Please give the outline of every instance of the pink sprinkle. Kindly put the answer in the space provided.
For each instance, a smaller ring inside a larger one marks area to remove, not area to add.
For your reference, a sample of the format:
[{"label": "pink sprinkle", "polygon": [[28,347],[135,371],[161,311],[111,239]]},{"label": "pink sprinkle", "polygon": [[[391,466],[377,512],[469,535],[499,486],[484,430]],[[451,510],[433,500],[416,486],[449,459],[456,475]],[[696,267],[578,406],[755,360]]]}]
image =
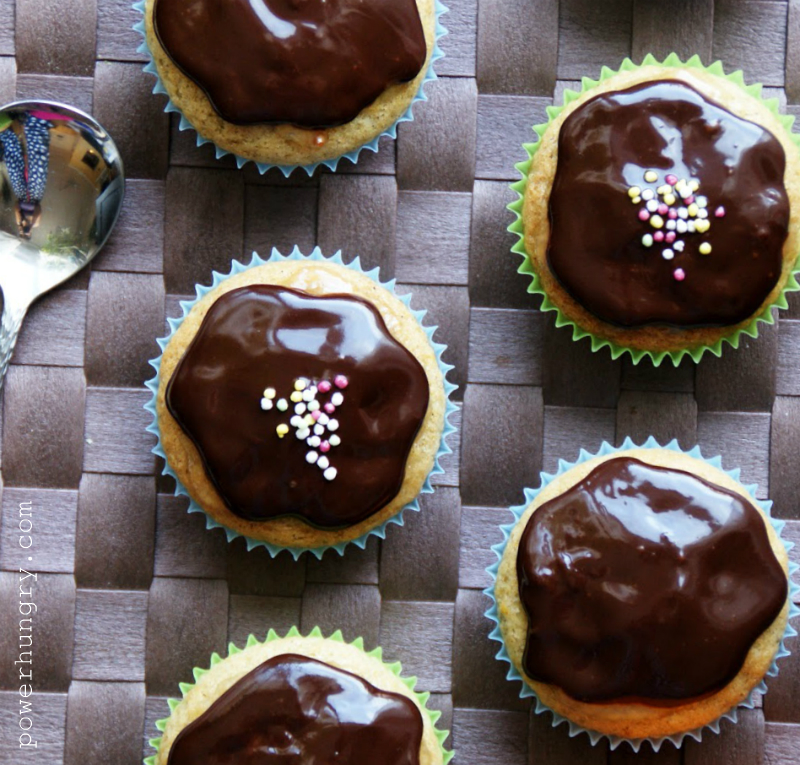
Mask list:
[{"label": "pink sprinkle", "polygon": [[685,274],[684,270],[681,268],[676,268],[673,273],[675,280],[679,281],[683,281],[684,280],[686,275]]},{"label": "pink sprinkle", "polygon": [[658,242],[662,242],[664,239],[664,232],[660,230],[657,230],[653,235],[653,237],[654,241]]},{"label": "pink sprinkle", "polygon": [[321,412],[318,410],[314,410],[316,411],[311,412],[311,415],[314,420],[317,421],[321,415]]},{"label": "pink sprinkle", "polygon": [[671,174],[668,174],[665,179],[666,183],[672,186],[676,185],[678,181],[678,179],[675,175]]},{"label": "pink sprinkle", "polygon": [[322,393],[326,393],[330,391],[332,386],[329,380],[323,380],[318,383],[317,387],[318,391]]},{"label": "pink sprinkle", "polygon": [[668,231],[665,236],[665,240],[667,243],[671,243],[675,241],[676,237],[676,233],[673,231]]},{"label": "pink sprinkle", "polygon": [[694,195],[691,195],[684,200],[684,204],[688,206],[689,205],[695,202],[695,198]]},{"label": "pink sprinkle", "polygon": [[668,218],[671,219],[677,219],[678,215],[677,210],[673,208],[672,208],[668,210]]},{"label": "pink sprinkle", "polygon": [[719,206],[715,211],[715,217],[716,217],[720,218],[725,216],[726,212],[724,207],[723,206]]},{"label": "pink sprinkle", "polygon": [[348,386],[349,382],[346,376],[342,375],[337,375],[334,380],[334,383],[338,388],[343,389]]},{"label": "pink sprinkle", "polygon": [[644,208],[640,210],[638,214],[638,218],[642,221],[647,221],[650,217],[650,213]]},{"label": "pink sprinkle", "polygon": [[325,453],[329,451],[331,447],[329,442],[328,441],[324,441],[320,444],[319,448],[321,452]]},{"label": "pink sprinkle", "polygon": [[663,215],[667,215],[669,209],[667,205],[663,203],[661,203],[658,207],[658,213],[663,216]]},{"label": "pink sprinkle", "polygon": [[331,414],[335,412],[336,407],[330,402],[328,402],[323,407],[326,413]]}]

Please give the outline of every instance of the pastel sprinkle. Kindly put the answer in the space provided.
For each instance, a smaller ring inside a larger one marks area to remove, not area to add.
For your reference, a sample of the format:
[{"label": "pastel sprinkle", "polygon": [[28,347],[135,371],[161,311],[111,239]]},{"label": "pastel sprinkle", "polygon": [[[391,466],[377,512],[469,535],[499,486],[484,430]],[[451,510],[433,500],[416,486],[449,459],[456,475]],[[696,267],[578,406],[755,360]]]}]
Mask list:
[{"label": "pastel sprinkle", "polygon": [[271,410],[273,407],[273,401],[267,397],[261,399],[260,405],[262,410]]},{"label": "pastel sprinkle", "polygon": [[312,414],[306,414],[306,415],[303,420],[304,424],[307,428],[311,428],[314,424],[315,423],[315,419]]},{"label": "pastel sprinkle", "polygon": [[312,412],[316,411],[320,409],[320,403],[318,400],[314,399],[315,400],[311,400],[308,404],[308,412]]},{"label": "pastel sprinkle", "polygon": [[326,480],[330,481],[334,480],[337,474],[337,471],[335,467],[329,467],[323,471],[323,475]]},{"label": "pastel sprinkle", "polygon": [[269,387],[264,390],[263,395],[265,398],[270,399],[274,399],[276,396],[276,391],[273,387]]},{"label": "pastel sprinkle", "polygon": [[343,389],[348,386],[349,382],[346,376],[342,375],[337,375],[334,380],[334,383],[338,388]]},{"label": "pastel sprinkle", "polygon": [[655,242],[662,242],[664,239],[664,232],[662,231],[657,231],[653,234],[653,238]]},{"label": "pastel sprinkle", "polygon": [[309,402],[314,399],[316,392],[311,388],[306,388],[302,393],[302,397],[304,402]]},{"label": "pastel sprinkle", "polygon": [[685,199],[687,205],[691,205],[695,203],[695,198],[693,195],[691,195]]},{"label": "pastel sprinkle", "polygon": [[330,381],[326,380],[322,380],[317,384],[318,391],[322,393],[326,393],[330,391],[332,387]]},{"label": "pastel sprinkle", "polygon": [[687,208],[685,207],[680,207],[677,212],[678,216],[682,219],[687,219],[689,214]]},{"label": "pastel sprinkle", "polygon": [[708,201],[707,197],[701,195],[696,197],[696,202],[700,208],[706,208],[708,203]]},{"label": "pastel sprinkle", "polygon": [[641,195],[641,189],[637,186],[633,186],[628,189],[628,196],[633,199],[634,198]]},{"label": "pastel sprinkle", "polygon": [[668,218],[672,220],[676,219],[678,216],[678,211],[673,208],[670,208],[668,212]]},{"label": "pastel sprinkle", "polygon": [[331,397],[331,403],[336,407],[340,406],[344,400],[343,394],[340,392],[335,392]]},{"label": "pastel sprinkle", "polygon": [[675,242],[674,246],[674,250],[678,252],[683,252],[685,245],[685,243],[681,240],[679,240]]},{"label": "pastel sprinkle", "polygon": [[696,230],[700,233],[704,233],[709,230],[710,226],[710,222],[706,219],[698,219],[695,223]]},{"label": "pastel sprinkle", "polygon": [[330,463],[327,457],[323,456],[320,456],[317,461],[318,466],[323,469],[325,469],[329,467]]},{"label": "pastel sprinkle", "polygon": [[313,429],[313,433],[318,436],[322,436],[325,432],[325,428],[321,425],[319,423],[315,425]]},{"label": "pastel sprinkle", "polygon": [[653,245],[653,236],[650,234],[645,234],[642,238],[642,245],[648,248]]},{"label": "pastel sprinkle", "polygon": [[338,420],[334,419],[330,419],[327,425],[328,430],[332,432],[338,429],[339,428],[339,424]]},{"label": "pastel sprinkle", "polygon": [[672,260],[674,257],[674,253],[672,249],[667,248],[662,251],[662,257],[666,260]]},{"label": "pastel sprinkle", "polygon": [[298,428],[302,426],[303,422],[303,418],[297,415],[293,415],[290,420],[290,425],[293,427]]},{"label": "pastel sprinkle", "polygon": [[642,197],[638,196],[636,197],[635,197],[631,200],[634,205],[637,205],[642,202]]},{"label": "pastel sprinkle", "polygon": [[301,402],[296,404],[294,410],[296,414],[301,415],[305,414],[306,410],[306,405]]},{"label": "pastel sprinkle", "polygon": [[659,215],[664,216],[668,214],[669,207],[667,206],[668,205],[663,203],[658,206],[657,210],[659,214]]},{"label": "pastel sprinkle", "polygon": [[691,233],[694,233],[697,229],[695,220],[689,220],[687,224],[687,231]]},{"label": "pastel sprinkle", "polygon": [[700,253],[704,255],[710,254],[712,250],[711,244],[707,242],[703,242],[698,248]]},{"label": "pastel sprinkle", "polygon": [[664,224],[663,218],[659,215],[654,215],[650,220],[650,225],[657,229],[661,229]]},{"label": "pastel sprinkle", "polygon": [[688,205],[687,211],[689,216],[692,217],[696,217],[699,210],[698,206],[693,203]]},{"label": "pastel sprinkle", "polygon": [[676,228],[676,221],[674,220],[668,220],[666,223],[666,228],[669,230],[675,230]]},{"label": "pastel sprinkle", "polygon": [[654,193],[652,189],[645,189],[641,194],[641,198],[645,200],[646,201],[652,200],[654,197]]},{"label": "pastel sprinkle", "polygon": [[341,441],[340,437],[336,434],[332,434],[329,438],[328,440],[330,444],[330,446],[334,447],[340,445]]},{"label": "pastel sprinkle", "polygon": [[308,381],[303,378],[298,378],[294,384],[295,391],[302,391],[308,386]]},{"label": "pastel sprinkle", "polygon": [[296,436],[298,440],[305,440],[310,436],[310,431],[307,427],[302,427],[296,431]]},{"label": "pastel sprinkle", "polygon": [[319,417],[320,417],[321,413],[319,410],[315,410],[310,413],[312,418],[313,418],[314,422],[318,421]]},{"label": "pastel sprinkle", "polygon": [[320,413],[320,415],[318,419],[320,425],[327,425],[330,419],[327,414],[323,413]]},{"label": "pastel sprinkle", "polygon": [[334,404],[330,402],[327,402],[324,406],[324,410],[329,414],[330,414],[334,413],[336,408]]},{"label": "pastel sprinkle", "polygon": [[279,438],[283,438],[289,431],[289,427],[285,424],[281,424],[276,427],[276,432]]},{"label": "pastel sprinkle", "polygon": [[276,406],[278,410],[284,412],[288,410],[289,405],[286,399],[283,398],[278,400]]},{"label": "pastel sprinkle", "polygon": [[661,196],[671,193],[672,190],[670,185],[665,184],[661,186],[657,189],[657,193]]},{"label": "pastel sprinkle", "polygon": [[673,174],[668,174],[665,179],[666,183],[670,185],[670,186],[674,186],[678,181],[678,178]]},{"label": "pastel sprinkle", "polygon": [[676,222],[676,226],[677,232],[682,234],[687,232],[688,228],[687,222],[681,219]]},{"label": "pastel sprinkle", "polygon": [[645,209],[641,209],[638,214],[638,216],[639,220],[643,221],[647,221],[650,217],[650,213]]},{"label": "pastel sprinkle", "polygon": [[319,456],[316,451],[309,451],[306,455],[306,460],[309,464],[313,464],[317,461]]},{"label": "pastel sprinkle", "polygon": [[677,200],[674,194],[670,193],[664,195],[664,203],[671,206],[675,204]]},{"label": "pastel sprinkle", "polygon": [[716,208],[714,215],[718,218],[724,217],[726,213],[724,206],[720,206]]},{"label": "pastel sprinkle", "polygon": [[700,185],[698,180],[696,179],[692,179],[689,184],[689,186],[692,192],[696,192],[699,188]]},{"label": "pastel sprinkle", "polygon": [[673,273],[675,280],[679,281],[683,281],[686,276],[685,271],[681,268],[676,268]]},{"label": "pastel sprinkle", "polygon": [[315,448],[320,446],[321,441],[319,437],[317,436],[310,436],[307,440],[308,445]]},{"label": "pastel sprinkle", "polygon": [[649,183],[655,183],[658,179],[658,172],[651,170],[647,170],[644,175],[644,180]]},{"label": "pastel sprinkle", "polygon": [[673,231],[668,231],[665,236],[665,241],[670,244],[674,242],[676,238],[676,233]]},{"label": "pastel sprinkle", "polygon": [[302,401],[302,393],[299,391],[294,391],[290,396],[290,400],[293,402],[297,403],[301,401]]},{"label": "pastel sprinkle", "polygon": [[330,450],[331,446],[328,440],[320,442],[320,447],[319,447],[321,452],[326,453]]}]

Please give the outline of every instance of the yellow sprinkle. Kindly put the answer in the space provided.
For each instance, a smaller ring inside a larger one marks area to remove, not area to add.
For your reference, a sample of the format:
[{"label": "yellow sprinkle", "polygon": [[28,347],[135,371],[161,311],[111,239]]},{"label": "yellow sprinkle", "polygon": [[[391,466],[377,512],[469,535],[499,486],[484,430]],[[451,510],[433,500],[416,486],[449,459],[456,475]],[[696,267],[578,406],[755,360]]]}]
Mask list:
[{"label": "yellow sprinkle", "polygon": [[299,379],[294,382],[294,387],[296,391],[300,391],[304,390],[307,386],[307,381],[303,379]]},{"label": "yellow sprinkle", "polygon": [[649,183],[652,183],[658,180],[658,173],[652,170],[650,170],[644,173],[644,180]]},{"label": "yellow sprinkle", "polygon": [[687,211],[689,216],[692,217],[696,217],[699,208],[698,208],[697,204],[693,203],[688,206]]},{"label": "yellow sprinkle", "polygon": [[276,427],[276,432],[279,438],[283,438],[289,431],[289,427],[285,424],[281,424]]},{"label": "yellow sprinkle", "polygon": [[631,201],[632,201],[633,204],[639,204],[642,200],[641,196],[635,196],[637,197],[633,197]]},{"label": "yellow sprinkle", "polygon": [[276,395],[276,390],[271,387],[267,387],[263,392],[263,397],[264,397],[268,399],[274,399]]},{"label": "yellow sprinkle", "polygon": [[710,226],[710,222],[706,219],[697,219],[695,222],[695,230],[699,233],[704,233],[709,230]]},{"label": "yellow sprinkle", "polygon": [[699,188],[699,182],[696,180],[692,180],[689,184],[689,189],[690,187],[691,191],[696,192]]},{"label": "yellow sprinkle", "polygon": [[634,198],[640,196],[641,193],[641,189],[637,186],[633,186],[628,189],[628,193],[629,197]]},{"label": "yellow sprinkle", "polygon": [[711,244],[707,242],[703,242],[699,247],[699,252],[704,255],[710,254],[712,250]]},{"label": "yellow sprinkle", "polygon": [[314,418],[309,414],[305,416],[304,421],[305,425],[309,427],[314,426],[315,422]]},{"label": "yellow sprinkle", "polygon": [[299,391],[294,391],[290,396],[291,401],[296,403],[302,401],[302,393]]},{"label": "yellow sprinkle", "polygon": [[658,186],[657,193],[662,196],[663,196],[671,192],[672,188],[669,184],[665,184],[659,187]]},{"label": "yellow sprinkle", "polygon": [[675,196],[671,193],[669,193],[664,195],[664,203],[670,206],[673,205],[677,201]]},{"label": "yellow sprinkle", "polygon": [[650,222],[651,226],[657,229],[661,229],[664,224],[663,218],[659,215],[655,215],[650,218]]}]

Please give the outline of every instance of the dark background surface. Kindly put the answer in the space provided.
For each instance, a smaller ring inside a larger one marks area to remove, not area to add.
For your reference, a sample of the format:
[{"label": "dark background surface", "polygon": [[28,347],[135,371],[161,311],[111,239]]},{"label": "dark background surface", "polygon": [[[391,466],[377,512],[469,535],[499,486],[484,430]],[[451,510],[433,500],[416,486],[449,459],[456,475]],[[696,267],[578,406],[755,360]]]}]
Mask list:
[{"label": "dark background surface", "polygon": [[[112,133],[124,156],[129,180],[125,208],[113,238],[89,270],[40,302],[29,315],[6,384],[2,433],[3,523],[0,550],[0,763],[136,765],[178,685],[231,639],[241,645],[249,632],[318,625],[381,645],[431,692],[463,765],[622,765],[633,761],[691,765],[786,765],[800,761],[800,648],[796,640],[762,704],[699,745],[634,756],[626,747],[610,754],[532,714],[494,657],[482,590],[508,504],[521,502],[521,489],[584,447],[652,435],[717,454],[776,501],[776,515],[790,519],[784,536],[800,541],[800,472],[800,300],[744,348],[675,369],[616,362],[554,328],[552,314],[540,315],[509,251],[509,184],[531,126],[570,82],[645,53],[698,53],[763,82],[792,114],[800,108],[800,2],[748,0],[451,0],[440,80],[429,87],[430,103],[417,105],[415,123],[401,126],[399,140],[335,174],[281,176],[217,160],[162,111],[166,98],[150,94],[154,79],[143,73],[128,0],[0,0],[0,102],[29,97],[62,99],[94,114]],[[247,252],[294,245],[357,256],[398,280],[439,325],[463,403],[461,445],[434,495],[382,544],[295,563],[285,554],[274,560],[204,529],[203,517],[187,515],[152,455],[143,384],[167,315],[178,315],[178,299]],[[35,729],[40,749],[19,753],[16,613],[21,559],[14,532],[20,501],[34,502],[36,535]]]}]

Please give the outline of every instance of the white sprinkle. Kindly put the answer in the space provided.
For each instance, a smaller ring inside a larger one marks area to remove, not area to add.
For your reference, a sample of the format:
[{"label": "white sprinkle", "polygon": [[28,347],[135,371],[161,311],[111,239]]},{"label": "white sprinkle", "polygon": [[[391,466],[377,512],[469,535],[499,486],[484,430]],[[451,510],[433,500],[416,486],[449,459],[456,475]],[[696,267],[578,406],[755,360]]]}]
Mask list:
[{"label": "white sprinkle", "polygon": [[331,403],[335,406],[340,406],[344,400],[344,395],[340,392],[335,392],[331,397]]},{"label": "white sprinkle", "polygon": [[321,439],[317,436],[310,436],[307,441],[308,445],[314,448],[318,447],[321,443]]},{"label": "white sprinkle", "polygon": [[309,451],[306,455],[306,460],[309,464],[313,464],[317,461],[319,454],[315,451]]},{"label": "white sprinkle", "polygon": [[314,434],[318,436],[322,436],[325,432],[325,428],[321,425],[318,424],[314,426],[313,430]]},{"label": "white sprinkle", "polygon": [[309,388],[304,390],[302,394],[303,400],[304,401],[306,402],[310,402],[314,397],[314,392],[313,394],[312,389]]},{"label": "white sprinkle", "polygon": [[703,208],[700,208],[697,213],[697,217],[701,219],[707,219],[708,217],[708,210]]},{"label": "white sprinkle", "polygon": [[278,401],[276,405],[278,410],[281,411],[287,411],[288,407],[288,403],[286,399],[283,398],[279,400]]},{"label": "white sprinkle", "polygon": [[672,219],[671,219],[667,221],[665,225],[667,230],[675,230],[676,226],[676,221]]},{"label": "white sprinkle", "polygon": [[699,208],[705,208],[707,207],[708,201],[707,197],[703,196],[698,196],[695,201]]},{"label": "white sprinkle", "polygon": [[300,440],[305,440],[310,436],[310,431],[305,427],[296,430],[296,437]]},{"label": "white sprinkle", "polygon": [[652,200],[654,197],[654,193],[652,189],[645,189],[640,196],[646,201]]},{"label": "white sprinkle", "polygon": [[332,447],[338,446],[341,442],[341,440],[339,436],[335,434],[334,434],[329,437],[329,442]]},{"label": "white sprinkle", "polygon": [[328,467],[323,473],[324,478],[329,481],[334,480],[337,474],[337,471],[335,467]]},{"label": "white sprinkle", "polygon": [[673,248],[675,251],[679,252],[683,252],[685,245],[685,243],[681,240],[679,240],[674,243]]},{"label": "white sprinkle", "polygon": [[303,426],[304,422],[303,418],[298,415],[293,415],[290,420],[290,425],[296,428],[299,428]]},{"label": "white sprinkle", "polygon": [[677,212],[678,212],[678,216],[682,219],[687,219],[688,217],[688,209],[685,207],[680,207]]},{"label": "white sprinkle", "polygon": [[658,210],[659,202],[654,199],[650,199],[646,205],[646,209],[650,212],[655,212]]},{"label": "white sprinkle", "polygon": [[266,398],[270,399],[274,399],[276,395],[276,391],[273,387],[269,387],[264,390],[263,395]]},{"label": "white sprinkle", "polygon": [[273,401],[267,397],[261,399],[261,406],[262,410],[271,410],[273,407]]},{"label": "white sprinkle", "polygon": [[330,419],[330,420],[327,425],[328,430],[332,432],[338,429],[339,425],[339,424],[338,420],[334,419]]},{"label": "white sprinkle", "polygon": [[666,260],[672,260],[674,257],[674,253],[672,249],[667,248],[662,251],[662,257]]},{"label": "white sprinkle", "polygon": [[301,415],[305,414],[307,408],[305,404],[301,402],[301,403],[296,404],[294,410],[296,414]]},{"label": "white sprinkle", "polygon": [[693,233],[696,231],[696,225],[695,221],[689,221],[687,225],[688,232]]},{"label": "white sprinkle", "polygon": [[330,419],[328,415],[324,413],[322,413],[317,420],[319,424],[324,426],[324,425],[328,424],[329,420]]},{"label": "white sprinkle", "polygon": [[327,457],[323,455],[318,458],[317,462],[318,466],[323,470],[329,467],[329,461]]},{"label": "white sprinkle", "polygon": [[688,227],[686,221],[682,220],[678,220],[677,223],[676,229],[678,233],[686,233]]},{"label": "white sprinkle", "polygon": [[642,245],[648,248],[652,246],[654,240],[651,234],[645,234],[642,238]]},{"label": "white sprinkle", "polygon": [[308,404],[308,411],[311,412],[318,410],[320,408],[320,404],[319,401],[315,400],[311,400]]},{"label": "white sprinkle", "polygon": [[687,186],[682,186],[679,192],[680,196],[684,199],[687,198],[693,194],[692,189]]}]

